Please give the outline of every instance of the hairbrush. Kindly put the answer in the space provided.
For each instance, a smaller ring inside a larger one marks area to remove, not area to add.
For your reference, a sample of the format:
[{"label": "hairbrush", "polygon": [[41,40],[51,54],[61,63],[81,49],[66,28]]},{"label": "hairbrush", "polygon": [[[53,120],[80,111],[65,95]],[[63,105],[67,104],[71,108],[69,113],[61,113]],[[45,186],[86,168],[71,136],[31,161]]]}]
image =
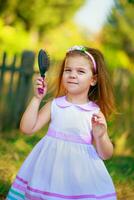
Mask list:
[{"label": "hairbrush", "polygon": [[[46,71],[48,70],[50,64],[50,60],[48,55],[47,52],[41,49],[38,54],[38,63],[40,74],[44,81]],[[38,88],[39,94],[42,94],[43,93],[43,89],[42,88]],[[44,87],[44,84],[43,85]]]}]

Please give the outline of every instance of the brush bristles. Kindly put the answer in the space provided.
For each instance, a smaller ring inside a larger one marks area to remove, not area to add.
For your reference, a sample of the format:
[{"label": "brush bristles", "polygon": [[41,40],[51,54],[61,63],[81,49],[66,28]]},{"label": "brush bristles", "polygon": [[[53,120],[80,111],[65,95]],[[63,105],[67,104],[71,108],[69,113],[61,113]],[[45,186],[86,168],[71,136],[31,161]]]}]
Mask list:
[{"label": "brush bristles", "polygon": [[41,49],[39,52],[38,56],[38,60],[39,70],[42,77],[44,77],[47,70],[48,70],[50,63],[50,59],[46,51],[45,51]]}]

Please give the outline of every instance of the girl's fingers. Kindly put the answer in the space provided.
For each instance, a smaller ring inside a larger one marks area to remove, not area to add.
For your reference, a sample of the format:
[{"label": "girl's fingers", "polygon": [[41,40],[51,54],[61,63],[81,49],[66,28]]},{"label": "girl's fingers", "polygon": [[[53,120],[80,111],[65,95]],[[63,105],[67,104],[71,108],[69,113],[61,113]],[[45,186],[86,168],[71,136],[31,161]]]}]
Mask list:
[{"label": "girl's fingers", "polygon": [[101,118],[105,119],[104,115],[101,113],[96,113],[98,114],[93,114],[93,117]]},{"label": "girl's fingers", "polygon": [[38,81],[44,81],[44,78],[39,75],[37,75],[34,77],[34,81],[40,80]]},{"label": "girl's fingers", "polygon": [[45,79],[43,77],[39,76],[35,78],[35,82],[34,87],[35,91],[35,95],[39,97],[40,98],[41,98],[46,94],[47,88],[47,83]]},{"label": "girl's fingers", "polygon": [[99,120],[94,122],[93,120],[92,124],[93,128],[98,127],[99,127],[107,129],[107,125],[103,120]]},{"label": "girl's fingers", "polygon": [[97,116],[93,116],[92,119],[92,123],[94,124],[98,123],[99,119]]},{"label": "girl's fingers", "polygon": [[44,89],[42,86],[43,85],[39,85],[34,87],[37,89],[39,88]]},{"label": "girl's fingers", "polygon": [[100,113],[96,114],[93,114],[92,118],[97,121],[98,120],[102,119],[102,120],[106,121],[104,115]]},{"label": "girl's fingers", "polygon": [[42,84],[43,81],[39,80],[37,80],[36,83],[38,84]]},{"label": "girl's fingers", "polygon": [[42,87],[46,87],[48,85],[45,83],[41,83],[39,82],[34,85],[38,87],[41,86]]},{"label": "girl's fingers", "polygon": [[35,85],[35,88],[38,89],[38,88],[45,89],[47,88],[47,85],[43,86],[42,84],[38,85]]},{"label": "girl's fingers", "polygon": [[42,82],[43,84],[44,81],[45,80],[40,78],[35,81],[37,82]]},{"label": "girl's fingers", "polygon": [[46,82],[42,83],[43,82],[39,82],[34,84],[36,85],[35,86],[39,87],[37,86],[46,87],[47,87],[47,83]]},{"label": "girl's fingers", "polygon": [[47,85],[46,81],[41,77],[36,80],[36,85],[46,87]]},{"label": "girl's fingers", "polygon": [[37,80],[43,80],[43,76],[42,78],[39,74],[37,76],[36,74],[34,78],[35,82]]},{"label": "girl's fingers", "polygon": [[106,125],[106,122],[104,120],[100,119],[94,119],[91,121],[95,124],[102,124]]},{"label": "girl's fingers", "polygon": [[105,119],[103,115],[99,114],[94,114],[92,118],[92,121],[93,125],[100,124],[107,126],[107,124]]}]

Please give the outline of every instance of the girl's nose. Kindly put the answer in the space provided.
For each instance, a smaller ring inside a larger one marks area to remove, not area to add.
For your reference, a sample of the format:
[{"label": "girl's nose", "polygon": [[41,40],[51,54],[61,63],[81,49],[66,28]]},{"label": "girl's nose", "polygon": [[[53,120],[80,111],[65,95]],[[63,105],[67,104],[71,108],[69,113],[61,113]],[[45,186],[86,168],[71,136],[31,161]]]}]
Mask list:
[{"label": "girl's nose", "polygon": [[76,78],[76,73],[75,72],[71,72],[70,74],[70,78]]}]

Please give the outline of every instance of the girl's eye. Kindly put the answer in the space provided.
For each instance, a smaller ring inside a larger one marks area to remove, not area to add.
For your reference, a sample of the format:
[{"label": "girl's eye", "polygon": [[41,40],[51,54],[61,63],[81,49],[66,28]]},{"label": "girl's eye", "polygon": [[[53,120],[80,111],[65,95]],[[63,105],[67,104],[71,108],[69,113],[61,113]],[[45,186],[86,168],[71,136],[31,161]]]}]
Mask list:
[{"label": "girl's eye", "polygon": [[63,71],[68,72],[72,71],[70,70],[72,69],[66,69]]},{"label": "girl's eye", "polygon": [[81,70],[77,71],[82,74],[86,72],[82,70]]}]

